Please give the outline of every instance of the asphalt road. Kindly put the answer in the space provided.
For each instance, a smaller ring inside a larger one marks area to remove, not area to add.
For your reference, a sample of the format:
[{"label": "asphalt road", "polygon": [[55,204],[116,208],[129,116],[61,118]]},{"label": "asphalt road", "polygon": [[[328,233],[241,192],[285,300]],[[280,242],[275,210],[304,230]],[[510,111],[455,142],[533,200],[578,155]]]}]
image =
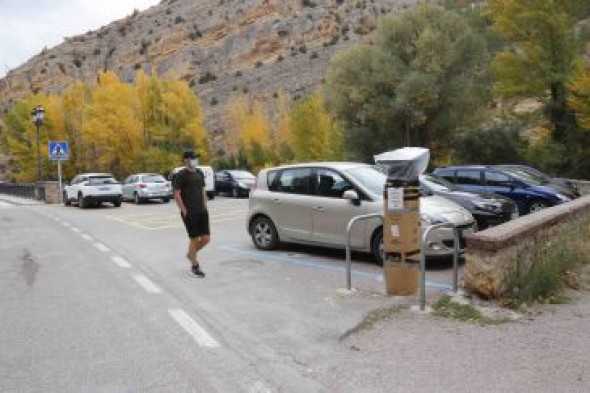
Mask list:
[{"label": "asphalt road", "polygon": [[[212,241],[200,257],[207,279],[191,278],[184,255],[187,241],[175,203],[123,204],[122,208],[105,207],[86,209],[53,205],[16,205],[0,203],[0,392],[116,392],[120,391],[187,392],[358,392],[391,391],[420,392],[445,391],[470,392],[501,391],[523,375],[511,374],[502,355],[487,361],[504,372],[506,385],[487,384],[486,375],[465,379],[465,371],[449,366],[458,361],[464,367],[472,341],[456,340],[454,330],[434,319],[406,313],[388,328],[342,339],[372,310],[395,304],[417,304],[417,297],[402,298],[386,296],[380,270],[365,254],[354,255],[353,284],[357,292],[345,293],[344,252],[310,247],[287,246],[271,253],[255,250],[245,230],[246,199],[217,198],[210,202]],[[450,288],[451,270],[448,263],[434,264],[428,270],[428,294],[431,298]],[[478,342],[490,333],[467,329],[464,334]],[[575,369],[574,391],[584,385],[586,375]],[[449,375],[429,372],[440,361]],[[538,389],[539,383],[522,385],[536,388],[513,391],[557,391]],[[484,386],[502,386],[501,390],[488,389]],[[464,345],[466,354],[456,350]]]}]

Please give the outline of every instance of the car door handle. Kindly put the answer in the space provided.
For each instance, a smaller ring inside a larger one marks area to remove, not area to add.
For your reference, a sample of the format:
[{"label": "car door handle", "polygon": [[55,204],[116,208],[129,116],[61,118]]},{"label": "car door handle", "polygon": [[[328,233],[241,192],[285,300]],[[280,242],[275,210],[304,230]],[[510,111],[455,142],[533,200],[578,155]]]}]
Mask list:
[{"label": "car door handle", "polygon": [[314,207],[312,210],[320,212],[324,212],[324,208],[322,207]]}]

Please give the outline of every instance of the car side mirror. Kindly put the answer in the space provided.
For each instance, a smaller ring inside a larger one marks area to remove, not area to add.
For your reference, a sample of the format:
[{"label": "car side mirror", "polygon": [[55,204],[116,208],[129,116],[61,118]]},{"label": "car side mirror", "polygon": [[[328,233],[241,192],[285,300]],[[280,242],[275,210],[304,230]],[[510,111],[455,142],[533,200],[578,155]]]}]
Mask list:
[{"label": "car side mirror", "polygon": [[348,190],[344,192],[342,198],[348,200],[349,200],[356,206],[360,205],[360,198],[358,194],[355,190]]}]

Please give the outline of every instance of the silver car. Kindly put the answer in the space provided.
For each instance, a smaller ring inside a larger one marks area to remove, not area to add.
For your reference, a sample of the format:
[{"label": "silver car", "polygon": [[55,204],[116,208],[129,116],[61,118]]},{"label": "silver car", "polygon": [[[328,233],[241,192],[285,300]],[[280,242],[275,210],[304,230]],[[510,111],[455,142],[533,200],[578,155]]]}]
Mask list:
[{"label": "silver car", "polygon": [[[306,244],[337,248],[344,248],[346,244],[346,228],[350,220],[357,215],[383,212],[383,192],[386,176],[374,166],[360,163],[334,163],[318,162],[285,166],[261,170],[250,196],[247,228],[256,247],[265,250],[275,249],[281,242]],[[459,228],[461,247],[464,248],[464,236],[477,230],[475,220],[469,212],[457,204],[438,196],[420,197],[421,227],[444,222],[451,222]],[[381,219],[373,219],[359,222],[353,227],[351,247],[355,250],[373,254],[378,263],[382,263],[383,236]],[[454,252],[454,239],[452,230],[444,228],[432,231],[427,241],[427,256],[449,256]]]},{"label": "silver car", "polygon": [[122,184],[123,200],[131,200],[138,204],[145,201],[153,199],[161,199],[165,204],[169,202],[172,196],[172,188],[170,182],[168,181],[161,175],[153,173],[141,173],[128,176]]}]

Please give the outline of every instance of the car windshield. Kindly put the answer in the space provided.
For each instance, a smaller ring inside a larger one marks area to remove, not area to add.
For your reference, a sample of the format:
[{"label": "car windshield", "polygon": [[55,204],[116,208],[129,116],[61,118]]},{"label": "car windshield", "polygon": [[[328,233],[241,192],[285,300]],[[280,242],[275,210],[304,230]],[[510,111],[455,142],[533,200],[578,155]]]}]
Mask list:
[{"label": "car windshield", "polygon": [[378,169],[374,167],[368,166],[363,166],[361,167],[357,167],[346,171],[346,173],[353,177],[355,179],[371,192],[371,193],[382,196],[383,195],[384,187],[386,180],[386,176],[383,172]]},{"label": "car windshield", "polygon": [[162,183],[166,182],[166,181],[163,176],[157,175],[148,175],[142,177],[144,183]]},{"label": "car windshield", "polygon": [[454,191],[458,189],[455,185],[444,179],[433,175],[422,175],[419,180],[424,183],[429,189],[436,191]]},{"label": "car windshield", "polygon": [[249,172],[245,171],[231,171],[232,176],[237,180],[254,180],[255,178],[255,176]]},{"label": "car windshield", "polygon": [[94,185],[113,184],[118,184],[118,183],[114,178],[110,177],[91,177],[93,178],[89,178],[89,185]]}]

